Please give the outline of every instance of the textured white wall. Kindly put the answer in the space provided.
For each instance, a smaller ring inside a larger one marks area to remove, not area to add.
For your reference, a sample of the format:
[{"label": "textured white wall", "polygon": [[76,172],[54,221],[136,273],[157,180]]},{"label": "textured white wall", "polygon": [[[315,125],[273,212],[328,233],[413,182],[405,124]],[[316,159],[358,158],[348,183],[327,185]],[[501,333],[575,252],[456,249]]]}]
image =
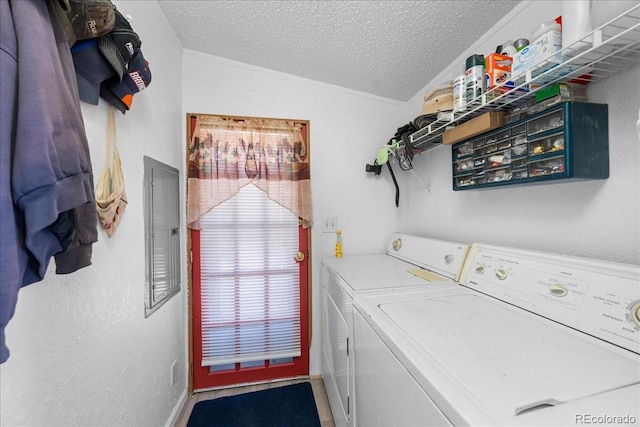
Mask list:
[{"label": "textured white wall", "polygon": [[[133,16],[132,25],[143,41],[143,51],[152,71],[152,82],[149,88],[135,97],[132,109],[125,115],[116,112],[118,144],[122,159],[129,203],[116,234],[111,240],[101,229],[98,243],[94,245],[93,265],[70,275],[55,276],[53,261],[44,281],[28,286],[20,291],[16,314],[6,331],[11,357],[0,369],[0,423],[4,426],[156,426],[165,424],[186,390],[186,281],[183,274],[182,291],[149,318],[144,318],[145,261],[143,203],[143,155],[149,156],[183,170],[180,45],[156,2],[117,1],[121,13]],[[106,126],[106,103],[102,100],[98,106],[82,104],[96,181],[104,163]],[[170,366],[176,359],[180,370],[178,383],[171,387]]]},{"label": "textured white wall", "polygon": [[[302,119],[310,121],[310,153],[314,224],[312,229],[313,283],[313,301],[319,301],[320,260],[322,256],[333,253],[336,235],[322,233],[321,217],[332,216],[338,217],[338,225],[343,231],[344,253],[349,254],[384,250],[397,215],[393,199],[395,192],[390,181],[365,173],[365,164],[373,162],[377,148],[385,144],[401,123],[400,103],[220,58],[186,50],[183,59],[183,108],[185,113],[203,113],[263,117]],[[314,303],[313,320],[313,334],[310,369],[312,374],[320,374],[320,352],[319,305]]]}]

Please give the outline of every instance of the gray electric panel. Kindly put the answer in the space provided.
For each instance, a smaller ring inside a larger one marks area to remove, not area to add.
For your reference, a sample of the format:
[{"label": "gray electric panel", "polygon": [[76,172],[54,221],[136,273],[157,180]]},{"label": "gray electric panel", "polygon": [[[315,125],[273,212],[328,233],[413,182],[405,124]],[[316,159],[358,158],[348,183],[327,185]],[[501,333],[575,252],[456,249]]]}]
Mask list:
[{"label": "gray electric panel", "polygon": [[145,301],[145,318],[151,314],[180,290],[180,213],[179,170],[144,155],[144,195],[146,266]]}]

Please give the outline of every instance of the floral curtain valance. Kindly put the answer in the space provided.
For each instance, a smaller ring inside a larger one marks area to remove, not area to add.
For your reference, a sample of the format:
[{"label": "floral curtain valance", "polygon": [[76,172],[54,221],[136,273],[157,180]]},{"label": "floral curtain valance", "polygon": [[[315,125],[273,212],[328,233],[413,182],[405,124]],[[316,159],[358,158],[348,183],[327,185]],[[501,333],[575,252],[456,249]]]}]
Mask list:
[{"label": "floral curtain valance", "polygon": [[286,120],[266,119],[231,119],[209,115],[190,115],[189,119],[190,135],[188,151],[187,200],[187,223],[190,228],[199,229],[199,218],[216,206],[232,197],[244,186],[251,183],[266,192],[270,198],[302,218],[303,227],[308,228],[312,223],[312,213],[308,150],[305,131],[302,124]]}]

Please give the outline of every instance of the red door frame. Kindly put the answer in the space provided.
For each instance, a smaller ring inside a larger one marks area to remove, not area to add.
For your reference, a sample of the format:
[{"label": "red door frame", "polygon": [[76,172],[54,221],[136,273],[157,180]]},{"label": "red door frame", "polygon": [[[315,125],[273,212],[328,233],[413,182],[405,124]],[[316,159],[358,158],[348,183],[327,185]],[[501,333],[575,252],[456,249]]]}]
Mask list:
[{"label": "red door frame", "polygon": [[299,249],[305,256],[304,260],[299,263],[300,273],[300,322],[301,356],[288,363],[281,363],[271,366],[267,360],[264,366],[240,369],[240,365],[236,362],[235,369],[210,373],[209,366],[201,366],[202,356],[202,338],[201,293],[200,234],[199,230],[191,230],[192,260],[192,305],[191,309],[192,315],[192,379],[193,390],[205,389],[238,384],[259,382],[292,377],[305,376],[309,375],[309,315],[310,311],[309,286],[309,269],[308,230],[299,226]]}]

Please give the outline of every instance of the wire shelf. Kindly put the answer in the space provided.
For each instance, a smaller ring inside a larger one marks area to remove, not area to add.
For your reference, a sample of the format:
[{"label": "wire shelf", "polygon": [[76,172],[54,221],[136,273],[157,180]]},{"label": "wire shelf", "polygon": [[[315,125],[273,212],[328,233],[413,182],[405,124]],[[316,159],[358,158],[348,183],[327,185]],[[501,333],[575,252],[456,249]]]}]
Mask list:
[{"label": "wire shelf", "polygon": [[463,123],[488,111],[508,111],[523,105],[535,97],[536,92],[558,82],[595,83],[632,68],[640,64],[640,3],[597,28],[573,44],[562,49],[554,56],[562,58],[562,63],[554,63],[548,58],[531,67],[523,74],[511,78],[512,88],[508,88],[505,83],[499,85],[467,103],[466,111],[454,113],[449,117],[435,120],[411,135],[410,140],[417,153],[423,152],[440,145],[442,141],[442,135],[448,127]]}]

